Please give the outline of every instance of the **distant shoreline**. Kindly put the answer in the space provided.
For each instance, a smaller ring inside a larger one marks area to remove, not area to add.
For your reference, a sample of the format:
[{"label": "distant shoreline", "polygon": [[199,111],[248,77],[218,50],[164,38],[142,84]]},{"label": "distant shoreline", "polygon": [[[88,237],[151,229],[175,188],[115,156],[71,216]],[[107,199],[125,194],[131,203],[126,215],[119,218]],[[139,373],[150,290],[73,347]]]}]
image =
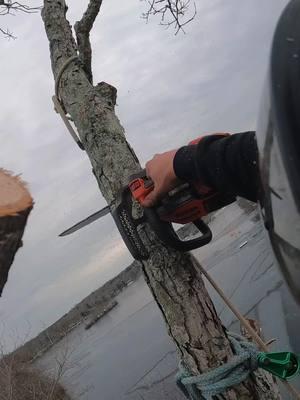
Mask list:
[{"label": "distant shoreline", "polygon": [[112,309],[111,305],[114,301],[115,297],[125,288],[138,279],[142,274],[142,270],[138,261],[133,261],[130,265],[115,277],[110,280],[86,297],[68,312],[55,322],[36,336],[14,351],[11,355],[16,356],[23,362],[32,362],[41,356],[78,326],[83,323],[91,323],[97,315],[106,315],[106,309]]},{"label": "distant shoreline", "polygon": [[[66,336],[74,329],[83,323],[89,324],[98,315],[106,315],[105,309],[112,308],[111,305],[117,295],[128,286],[142,275],[142,270],[138,261],[133,261],[130,265],[116,276],[97,289],[86,297],[58,320],[38,334],[38,335],[21,346],[11,354],[26,362],[33,362]],[[179,236],[183,239],[192,234],[196,234],[197,230],[193,224],[187,224],[178,230]]]}]

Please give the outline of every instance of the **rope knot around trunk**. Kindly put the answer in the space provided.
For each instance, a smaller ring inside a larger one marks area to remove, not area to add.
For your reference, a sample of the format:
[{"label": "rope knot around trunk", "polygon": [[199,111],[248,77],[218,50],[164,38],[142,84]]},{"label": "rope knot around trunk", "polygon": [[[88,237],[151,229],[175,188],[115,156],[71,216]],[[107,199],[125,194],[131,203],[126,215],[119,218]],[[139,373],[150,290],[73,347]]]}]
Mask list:
[{"label": "rope knot around trunk", "polygon": [[247,341],[239,335],[230,332],[227,334],[233,349],[234,355],[228,362],[216,368],[197,376],[192,376],[182,363],[180,362],[179,371],[176,377],[176,383],[187,398],[191,400],[211,400],[215,396],[225,391],[233,386],[241,383],[249,377],[250,373],[258,368],[258,356],[259,352],[256,346],[252,343]]}]

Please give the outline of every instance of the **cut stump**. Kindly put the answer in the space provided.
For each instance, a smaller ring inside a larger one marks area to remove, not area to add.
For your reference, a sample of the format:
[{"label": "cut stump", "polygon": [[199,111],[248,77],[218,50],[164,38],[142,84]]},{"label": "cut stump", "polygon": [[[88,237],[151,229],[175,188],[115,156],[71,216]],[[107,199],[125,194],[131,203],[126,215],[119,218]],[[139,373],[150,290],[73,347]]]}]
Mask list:
[{"label": "cut stump", "polygon": [[22,239],[28,216],[33,206],[33,200],[25,184],[18,176],[14,176],[6,170],[0,169],[0,297],[7,280],[9,271],[17,251],[22,245]]}]

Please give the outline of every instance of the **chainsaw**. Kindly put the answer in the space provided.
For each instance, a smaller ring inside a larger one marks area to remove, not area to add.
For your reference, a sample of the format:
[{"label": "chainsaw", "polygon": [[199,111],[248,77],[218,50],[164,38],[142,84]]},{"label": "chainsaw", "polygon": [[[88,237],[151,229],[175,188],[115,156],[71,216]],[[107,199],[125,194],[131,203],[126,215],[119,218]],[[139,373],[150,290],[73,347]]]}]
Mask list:
[{"label": "chainsaw", "polygon": [[[203,185],[188,183],[183,184],[177,187],[164,196],[156,206],[148,208],[141,206],[141,201],[155,188],[152,180],[147,177],[145,169],[129,178],[129,182],[121,191],[116,201],[116,207],[112,210],[108,206],[86,218],[60,234],[59,236],[64,236],[72,233],[110,212],[127,247],[134,258],[138,260],[145,260],[149,258],[149,254],[139,234],[140,227],[148,223],[159,239],[167,246],[180,251],[189,251],[203,246],[209,243],[212,239],[212,232],[202,218],[210,213],[219,209],[235,201],[235,197],[231,195],[218,193],[212,189]],[[182,224],[193,223],[201,235],[191,239],[185,240],[180,239],[173,226],[172,223]],[[135,217],[134,206],[139,205],[141,216]]]}]

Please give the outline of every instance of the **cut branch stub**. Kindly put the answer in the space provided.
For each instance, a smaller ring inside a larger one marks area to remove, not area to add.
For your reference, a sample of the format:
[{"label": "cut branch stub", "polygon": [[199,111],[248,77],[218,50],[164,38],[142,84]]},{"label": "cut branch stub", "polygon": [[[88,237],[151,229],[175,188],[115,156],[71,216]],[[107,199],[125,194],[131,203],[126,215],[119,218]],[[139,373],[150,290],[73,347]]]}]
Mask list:
[{"label": "cut branch stub", "polygon": [[33,206],[33,200],[26,186],[19,177],[13,176],[8,172],[0,168],[0,296],[4,287],[8,277],[9,270],[13,262],[16,252],[22,245],[22,238],[28,216]]}]

